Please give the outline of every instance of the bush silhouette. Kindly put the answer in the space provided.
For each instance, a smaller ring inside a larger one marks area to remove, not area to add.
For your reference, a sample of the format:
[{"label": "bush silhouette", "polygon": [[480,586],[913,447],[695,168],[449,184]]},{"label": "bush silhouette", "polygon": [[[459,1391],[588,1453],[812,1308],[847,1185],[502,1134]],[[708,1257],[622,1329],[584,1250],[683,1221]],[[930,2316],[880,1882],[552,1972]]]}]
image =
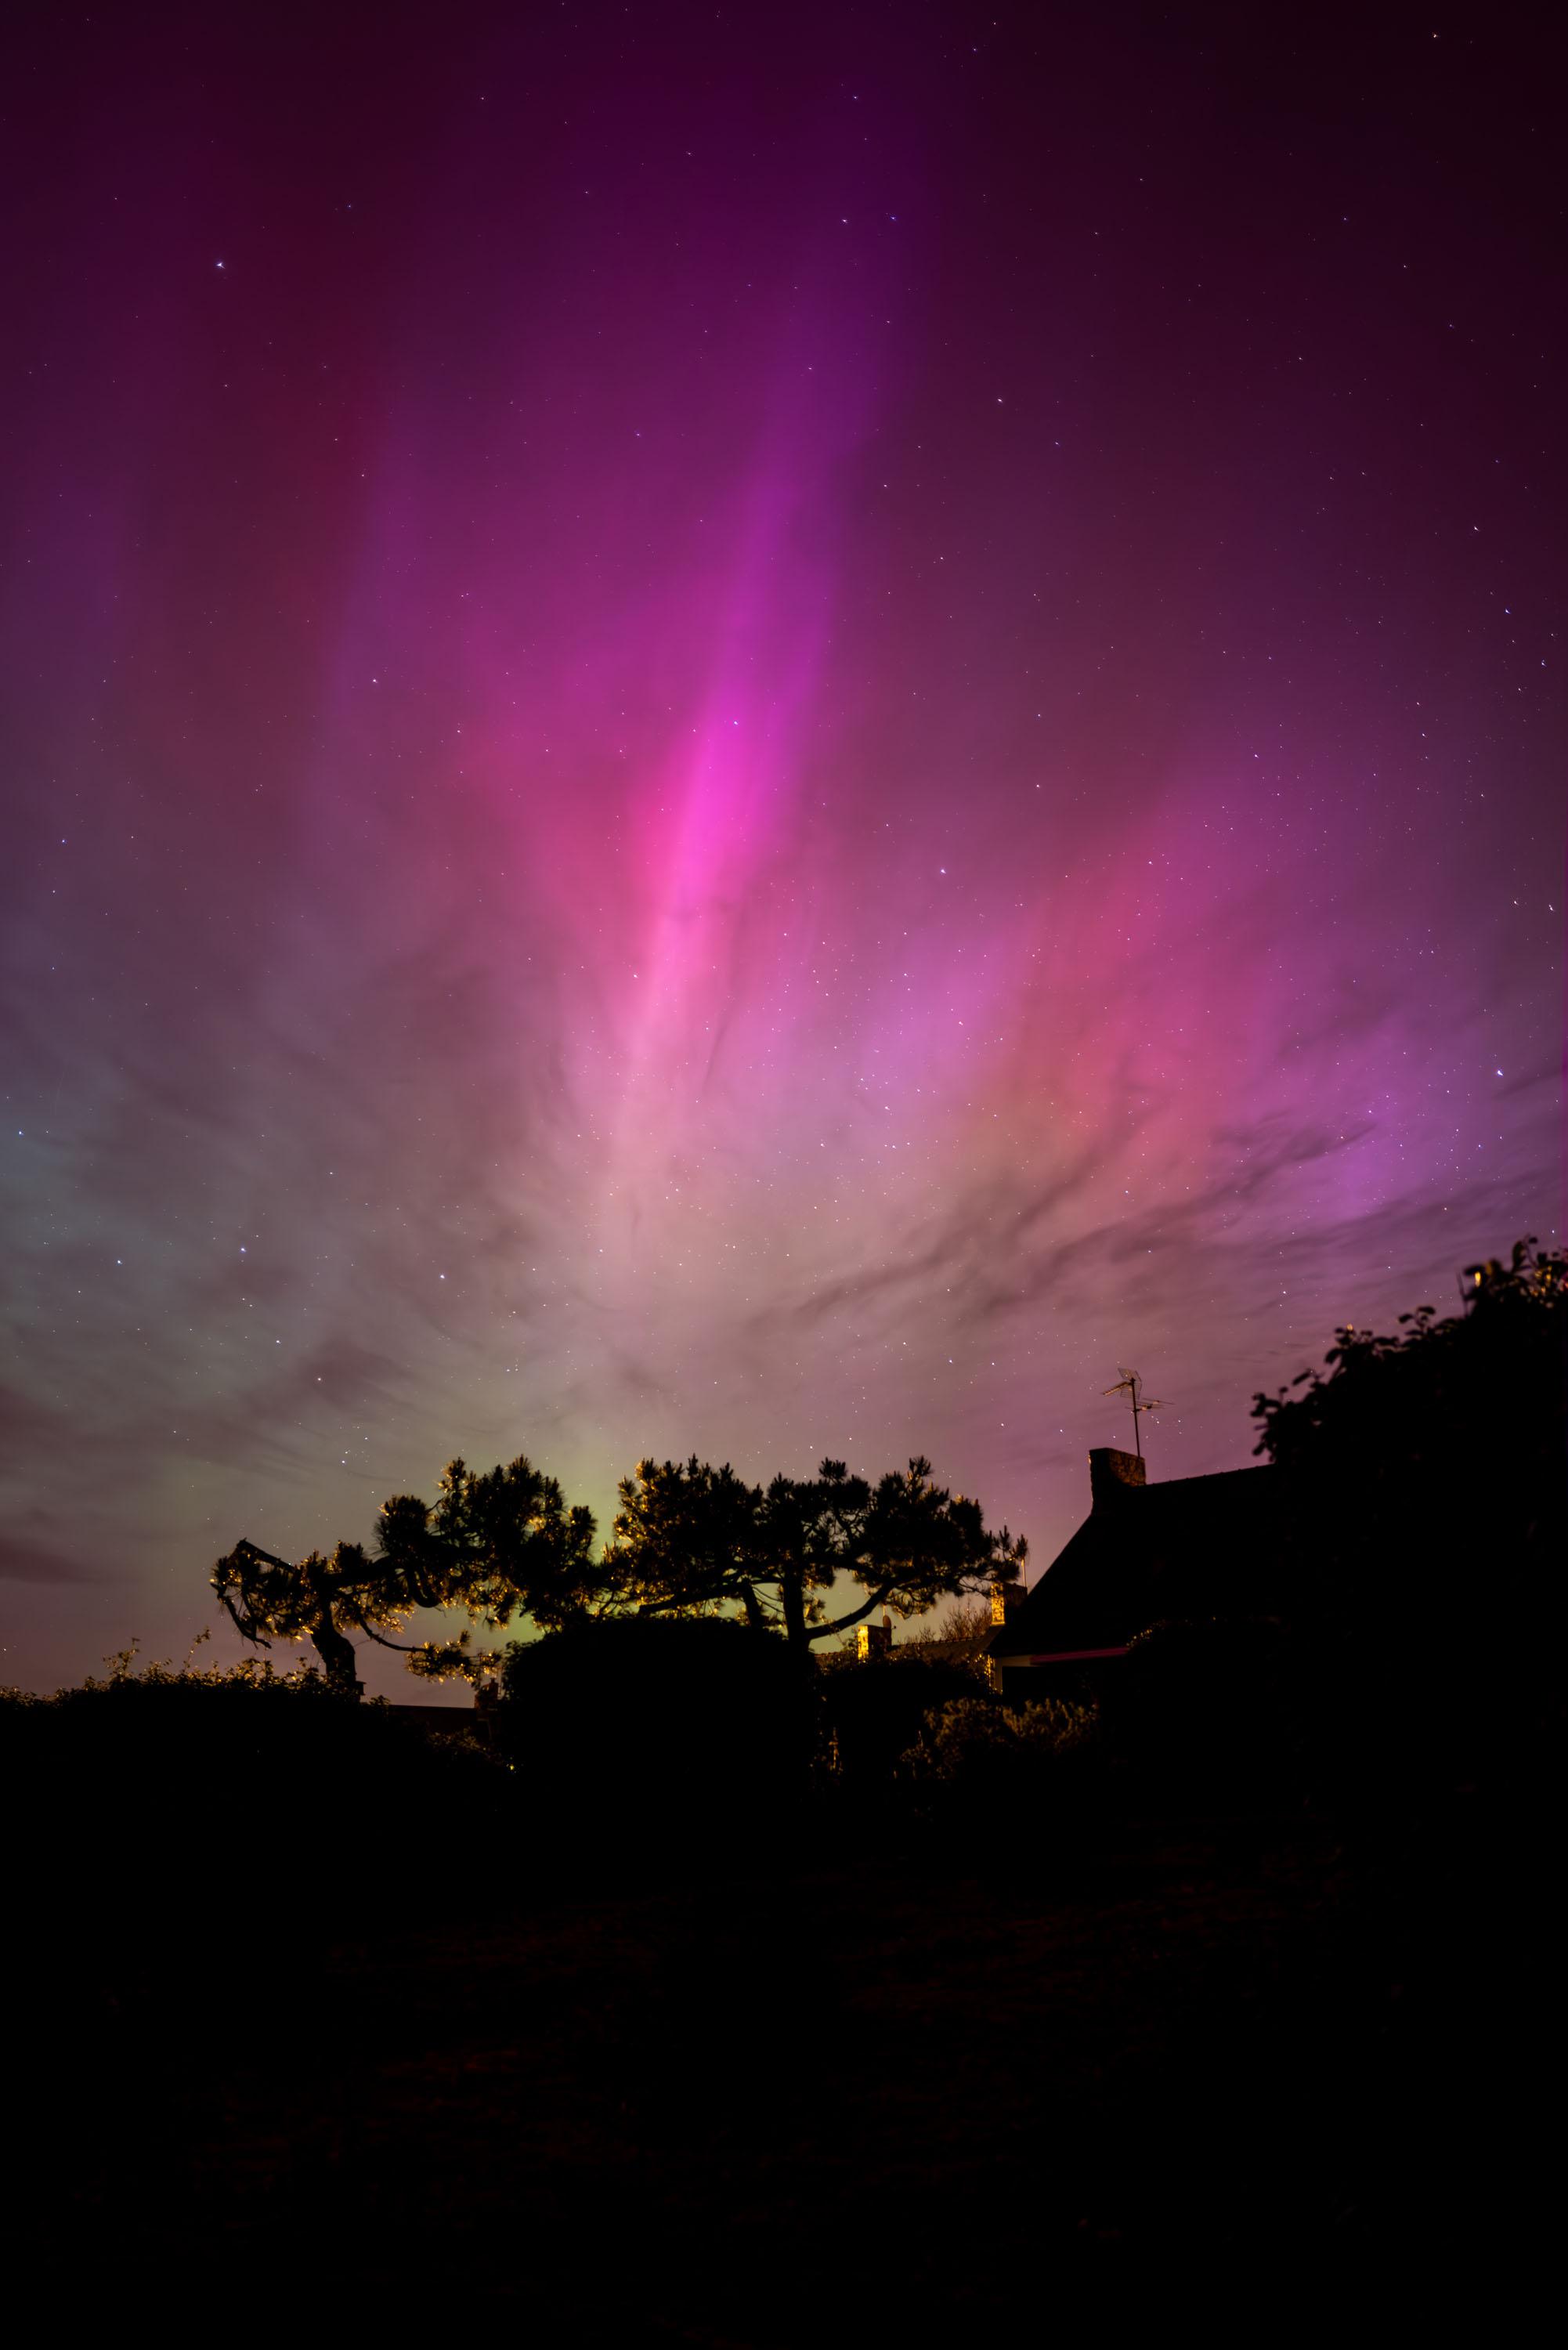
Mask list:
[{"label": "bush silhouette", "polygon": [[1425,1786],[1487,1780],[1519,1790],[1542,1781],[1556,1697],[1563,1557],[1568,1555],[1568,1255],[1535,1250],[1527,1238],[1502,1262],[1469,1268],[1464,1313],[1440,1319],[1428,1305],[1401,1316],[1393,1335],[1342,1327],[1323,1372],[1303,1372],[1292,1386],[1254,1399],[1262,1451],[1322,1513],[1310,1573],[1302,1576],[1293,1616],[1334,1663],[1323,1692],[1325,1711],[1336,1713],[1340,1778],[1406,1800]]},{"label": "bush silhouette", "polygon": [[600,1860],[669,1862],[678,1855],[699,1862],[769,1846],[791,1819],[805,1790],[813,1729],[814,1687],[781,1638],[731,1619],[630,1616],[583,1621],[508,1652],[493,1721],[498,1749],[517,1773],[521,1800],[538,1847],[556,1861],[595,1868]]},{"label": "bush silhouette", "polygon": [[[12,1996],[39,2024],[38,2063],[67,2029],[78,2067],[108,2062],[132,2010],[173,2049],[234,2034],[251,2055],[265,2056],[276,1984],[306,1981],[334,1938],[460,1915],[485,1881],[454,1849],[454,1829],[488,1849],[504,1841],[513,1813],[511,1780],[479,1746],[428,1738],[383,1704],[360,1705],[331,1694],[320,1678],[173,1674],[152,1671],[41,1698],[0,1697],[0,1764],[28,1797],[16,1807],[8,1835],[8,1888],[27,1929],[5,1951]],[[325,1993],[319,2022],[324,2044],[339,2027]]]},{"label": "bush silhouette", "polygon": [[1104,1759],[1096,1715],[1091,1709],[1049,1698],[1009,1707],[990,1697],[972,1695],[947,1700],[928,1714],[919,1740],[900,1757],[899,1774],[919,1816],[954,1840],[972,1857],[991,1859],[1027,1850],[1033,1865],[1077,1852],[1086,1833],[1100,1816]]},{"label": "bush silhouette", "polygon": [[846,1789],[863,1793],[889,1789],[895,1783],[901,1757],[918,1742],[929,1714],[942,1704],[968,1699],[989,1707],[999,1703],[972,1663],[944,1659],[928,1650],[864,1664],[849,1657],[834,1659],[822,1677],[824,1727],[836,1775]]}]

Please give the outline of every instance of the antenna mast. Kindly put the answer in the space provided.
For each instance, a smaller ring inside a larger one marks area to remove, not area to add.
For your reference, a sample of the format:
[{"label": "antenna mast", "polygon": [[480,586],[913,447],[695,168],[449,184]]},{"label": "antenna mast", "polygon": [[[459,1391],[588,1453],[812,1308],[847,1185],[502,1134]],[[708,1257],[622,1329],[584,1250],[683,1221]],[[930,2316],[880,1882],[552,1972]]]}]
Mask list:
[{"label": "antenna mast", "polygon": [[1136,1371],[1118,1366],[1120,1376],[1117,1382],[1101,1392],[1107,1396],[1122,1393],[1127,1394],[1133,1417],[1136,1456],[1142,1461],[1139,1420],[1142,1414],[1153,1413],[1165,1407],[1160,1399],[1146,1399],[1143,1393],[1141,1378]]}]

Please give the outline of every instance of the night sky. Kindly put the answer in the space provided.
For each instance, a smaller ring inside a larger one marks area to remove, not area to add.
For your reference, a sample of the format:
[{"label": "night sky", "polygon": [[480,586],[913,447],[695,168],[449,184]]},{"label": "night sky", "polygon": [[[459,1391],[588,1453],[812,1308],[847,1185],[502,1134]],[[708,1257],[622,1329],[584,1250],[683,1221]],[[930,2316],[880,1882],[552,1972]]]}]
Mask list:
[{"label": "night sky", "polygon": [[758,1477],[836,1454],[873,1473],[919,1451],[1048,1558],[1086,1507],[1085,1447],[1126,1438],[1108,1385],[1127,1363],[1177,1404],[1147,1433],[1157,1477],[1244,1464],[1251,1393],[1320,1358],[1335,1324],[1452,1300],[1459,1264],[1558,1231],[1563,877],[1562,72],[1538,12],[1089,9],[629,7],[26,12],[6,67],[0,519],[5,1460],[1,1679],[52,1688],[134,1637],[162,1655],[213,1620],[206,1571],[239,1535],[290,1554],[368,1534],[382,1496],[525,1451],[602,1513],[639,1455],[699,1452]]}]

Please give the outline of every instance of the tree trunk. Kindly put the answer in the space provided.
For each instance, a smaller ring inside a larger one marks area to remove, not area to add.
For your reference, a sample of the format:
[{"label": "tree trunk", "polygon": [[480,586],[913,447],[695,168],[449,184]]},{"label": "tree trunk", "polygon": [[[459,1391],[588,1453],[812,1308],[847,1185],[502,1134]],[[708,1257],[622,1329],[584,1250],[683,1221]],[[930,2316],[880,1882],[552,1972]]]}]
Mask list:
[{"label": "tree trunk", "polygon": [[762,1629],[766,1627],[766,1618],[751,1581],[742,1581],[738,1587],[745,1610],[748,1624],[753,1628]]},{"label": "tree trunk", "polygon": [[809,1655],[810,1643],[807,1629],[803,1582],[798,1573],[786,1569],[780,1573],[779,1585],[786,1638],[791,1650]]},{"label": "tree trunk", "polygon": [[352,1642],[332,1622],[329,1613],[325,1613],[310,1632],[310,1639],[321,1660],[327,1685],[337,1692],[358,1700],[362,1694],[362,1687],[356,1669],[356,1653]]}]

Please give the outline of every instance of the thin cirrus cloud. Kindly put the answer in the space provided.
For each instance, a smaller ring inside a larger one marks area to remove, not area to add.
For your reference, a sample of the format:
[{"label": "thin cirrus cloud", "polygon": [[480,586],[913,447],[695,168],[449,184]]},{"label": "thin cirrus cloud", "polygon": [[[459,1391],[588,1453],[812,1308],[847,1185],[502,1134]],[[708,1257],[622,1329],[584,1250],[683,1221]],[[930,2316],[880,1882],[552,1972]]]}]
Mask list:
[{"label": "thin cirrus cloud", "polygon": [[[137,1636],[167,1647],[202,1622],[206,1566],[242,1533],[283,1552],[367,1534],[386,1492],[428,1489],[443,1459],[532,1453],[603,1513],[639,1454],[702,1452],[759,1476],[840,1454],[872,1471],[919,1451],[1049,1555],[1082,1509],[1081,1453],[1120,1426],[1100,1390],[1126,1359],[1177,1401],[1154,1435],[1163,1474],[1242,1463],[1251,1394],[1320,1356],[1336,1324],[1397,1313],[1555,1213],[1561,809],[1539,597],[1549,506],[1512,461],[1537,394],[1513,341],[1535,215],[1480,273],[1462,252],[1443,299],[1386,252],[1410,171],[1356,123],[1333,150],[1356,231],[1330,244],[1263,94],[1166,57],[1107,119],[1088,26],[1031,99],[978,49],[961,88],[920,33],[871,74],[846,22],[763,58],[727,23],[659,81],[564,27],[496,32],[480,125],[465,67],[428,82],[398,43],[288,81],[288,170],[273,136],[283,88],[217,24],[202,34],[220,140],[182,140],[181,89],[124,34],[121,81],[146,110],[41,79],[39,130],[9,166],[47,186],[68,151],[89,194],[16,254],[17,321],[51,365],[5,388],[6,532],[24,560],[0,585],[15,690],[4,725],[16,854],[0,868],[7,1075],[4,1517],[15,1670],[47,1682]],[[1266,276],[1201,158],[1244,152]],[[1432,219],[1464,207],[1468,156],[1420,152]],[[190,223],[223,221],[222,277]]]}]

